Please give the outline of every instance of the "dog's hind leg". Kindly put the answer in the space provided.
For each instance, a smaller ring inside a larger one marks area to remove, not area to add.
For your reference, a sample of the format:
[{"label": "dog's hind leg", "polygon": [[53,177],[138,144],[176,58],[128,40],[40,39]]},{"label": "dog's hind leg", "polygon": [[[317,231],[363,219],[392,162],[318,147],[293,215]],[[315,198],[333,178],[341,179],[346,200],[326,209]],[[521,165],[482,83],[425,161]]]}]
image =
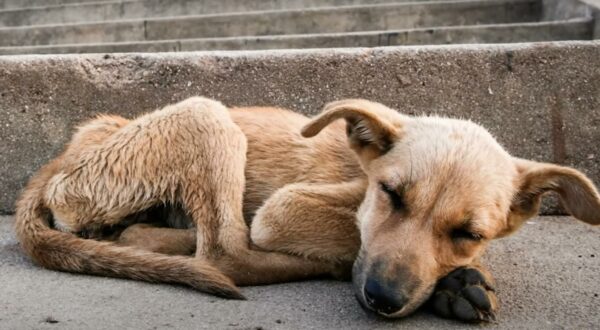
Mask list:
[{"label": "dog's hind leg", "polygon": [[200,129],[208,131],[207,142],[211,144],[202,154],[202,165],[192,168],[189,178],[182,187],[182,204],[189,212],[198,229],[196,258],[207,258],[239,285],[255,285],[296,280],[331,273],[331,267],[327,264],[281,253],[261,251],[252,248],[248,226],[244,221],[242,208],[245,182],[246,150],[246,138],[242,131],[229,118],[228,122],[223,122],[207,128],[205,119]]},{"label": "dog's hind leg", "polygon": [[[37,173],[25,189],[17,206],[17,233],[23,247],[34,260],[47,268],[72,272],[185,284],[200,290],[233,298],[242,298],[232,281],[210,263],[202,259],[154,253],[110,242],[80,238],[80,233],[93,232],[120,225],[127,217],[160,204],[184,204],[193,195],[195,204],[182,205],[187,212],[192,213],[199,209],[213,207],[211,185],[202,185],[202,179],[214,173],[203,173],[202,169],[208,168],[203,160],[214,155],[204,151],[219,149],[211,141],[211,135],[227,135],[232,124],[226,108],[218,102],[201,98],[192,98],[187,100],[106,130],[100,129],[101,134],[90,144],[84,135],[76,135],[72,143],[63,154]],[[204,219],[209,226],[202,226],[218,232],[221,228],[210,219]],[[218,177],[213,177],[213,182],[218,181]]]},{"label": "dog's hind leg", "polygon": [[196,250],[196,231],[194,228],[190,229],[179,229],[153,226],[145,223],[138,223],[127,227],[119,236],[116,240],[117,244],[125,246],[132,246],[139,249],[147,251],[171,255],[193,255]]}]

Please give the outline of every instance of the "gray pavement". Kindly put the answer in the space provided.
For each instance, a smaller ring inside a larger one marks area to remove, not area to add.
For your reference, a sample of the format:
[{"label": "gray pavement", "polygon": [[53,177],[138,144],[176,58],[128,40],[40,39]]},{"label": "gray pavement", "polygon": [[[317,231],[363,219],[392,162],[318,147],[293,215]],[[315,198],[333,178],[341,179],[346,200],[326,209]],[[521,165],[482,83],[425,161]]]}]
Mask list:
[{"label": "gray pavement", "polygon": [[[13,217],[5,216],[0,218],[0,329],[167,329],[171,328],[250,329],[385,329],[482,328],[476,325],[468,325],[439,319],[423,312],[403,320],[387,321],[372,318],[363,312],[353,298],[349,283],[330,281],[314,281],[257,287],[244,288],[248,301],[229,301],[205,295],[186,288],[55,272],[42,269],[32,264],[21,252],[12,231]],[[486,258],[498,282],[497,287],[502,306],[497,323],[483,327],[489,329],[600,329],[600,228],[593,228],[566,217],[541,217],[528,222],[517,235],[492,243]]]}]

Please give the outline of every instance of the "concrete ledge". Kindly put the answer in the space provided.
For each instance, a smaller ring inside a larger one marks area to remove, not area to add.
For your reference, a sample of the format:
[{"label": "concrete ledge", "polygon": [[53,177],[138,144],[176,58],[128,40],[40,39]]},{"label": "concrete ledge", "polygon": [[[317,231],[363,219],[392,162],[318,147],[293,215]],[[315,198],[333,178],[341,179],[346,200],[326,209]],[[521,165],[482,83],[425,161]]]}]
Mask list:
[{"label": "concrete ledge", "polygon": [[[186,288],[55,272],[34,266],[21,252],[12,232],[12,218],[0,216],[0,290],[3,294],[0,304],[0,319],[5,329],[151,329],[156,328],[197,329],[337,329],[482,329],[482,327],[443,320],[421,311],[407,319],[388,322],[370,317],[363,312],[354,298],[349,283],[330,281],[315,281],[242,288],[249,301],[229,301],[202,294]],[[541,217],[528,222],[521,231],[514,236],[494,242],[490,246],[485,259],[497,281],[497,290],[501,304],[497,323],[487,325],[483,329],[595,329],[600,322],[598,303],[600,291],[599,275],[600,228],[593,228],[568,218]]]},{"label": "concrete ledge", "polygon": [[250,50],[300,48],[369,47],[407,45],[423,45],[457,43],[480,43],[529,42],[568,40],[592,40],[594,22],[592,18],[581,18],[563,21],[465,26],[442,27],[400,30],[322,34],[290,35],[245,37],[208,38],[135,42],[34,46],[0,47],[0,55],[23,54],[55,54],[88,53],[162,52],[213,50]]},{"label": "concrete ledge", "polygon": [[600,184],[600,166],[597,145],[600,135],[600,41],[558,43],[422,47],[300,51],[233,52],[158,54],[0,57],[0,141],[0,188],[0,211],[12,212],[15,198],[29,176],[43,163],[59,152],[77,123],[98,113],[113,113],[131,117],[195,95],[203,95],[221,100],[228,105],[273,105],[285,107],[307,114],[316,114],[325,103],[336,99],[360,97],[382,102],[409,114],[435,113],[456,117],[469,118],[484,125],[516,156],[576,165]]},{"label": "concrete ledge", "polygon": [[540,2],[533,0],[492,0],[466,1],[458,1],[388,4],[336,7],[312,9],[192,16],[123,21],[100,22],[85,24],[71,24],[10,28],[0,28],[0,46],[64,44],[154,40],[217,37],[325,33],[415,28],[416,27],[504,23],[534,21],[538,19],[541,12]]}]

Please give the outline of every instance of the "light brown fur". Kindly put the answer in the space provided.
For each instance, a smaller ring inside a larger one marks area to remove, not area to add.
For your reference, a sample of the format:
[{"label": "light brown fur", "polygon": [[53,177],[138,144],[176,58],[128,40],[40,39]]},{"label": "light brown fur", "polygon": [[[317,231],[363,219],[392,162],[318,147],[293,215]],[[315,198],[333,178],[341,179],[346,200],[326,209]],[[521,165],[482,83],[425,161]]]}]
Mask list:
[{"label": "light brown fur", "polygon": [[[218,102],[202,98],[192,98],[131,121],[113,116],[100,117],[81,126],[64,153],[40,170],[30,181],[17,205],[17,233],[26,251],[42,266],[60,270],[186,284],[203,291],[230,297],[242,297],[235,285],[265,284],[327,274],[346,277],[352,264],[356,296],[363,306],[387,317],[401,317],[413,311],[433,293],[436,282],[459,267],[470,266],[486,280],[478,284],[491,304],[484,308],[471,301],[475,316],[456,308],[451,301],[434,304],[443,316],[469,320],[486,320],[497,308],[491,277],[477,262],[489,240],[514,232],[524,220],[538,213],[540,197],[547,191],[557,191],[572,215],[591,224],[600,224],[600,198],[593,184],[580,172],[564,167],[515,159],[506,153],[484,129],[470,122],[432,117],[407,117],[380,104],[363,100],[348,100],[330,103],[321,115],[312,119],[277,108],[253,108],[227,109]],[[84,239],[78,236],[101,238],[103,230],[138,222],[158,221],[172,229],[136,224],[115,232],[115,242]],[[147,219],[156,215],[148,210],[158,205],[165,206],[166,213],[158,219]],[[451,292],[439,285],[434,298]]]}]

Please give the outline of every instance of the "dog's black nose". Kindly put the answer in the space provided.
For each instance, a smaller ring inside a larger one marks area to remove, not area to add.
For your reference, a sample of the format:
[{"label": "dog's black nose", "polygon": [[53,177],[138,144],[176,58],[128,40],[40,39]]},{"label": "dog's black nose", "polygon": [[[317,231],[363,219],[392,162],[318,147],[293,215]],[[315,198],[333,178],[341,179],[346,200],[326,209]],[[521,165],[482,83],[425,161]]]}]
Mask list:
[{"label": "dog's black nose", "polygon": [[373,310],[383,314],[392,314],[401,310],[406,303],[407,300],[405,296],[400,293],[396,292],[384,287],[376,280],[368,278],[364,287],[364,294],[366,302]]}]

